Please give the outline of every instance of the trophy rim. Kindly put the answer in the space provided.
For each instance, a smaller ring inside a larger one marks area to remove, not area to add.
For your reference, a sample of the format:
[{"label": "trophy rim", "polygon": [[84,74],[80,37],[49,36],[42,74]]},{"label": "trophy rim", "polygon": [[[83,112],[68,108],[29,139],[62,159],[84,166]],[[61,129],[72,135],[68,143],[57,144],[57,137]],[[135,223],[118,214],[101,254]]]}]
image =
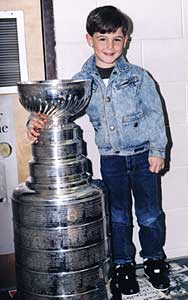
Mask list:
[{"label": "trophy rim", "polygon": [[68,84],[81,83],[85,83],[92,82],[92,80],[90,79],[80,79],[82,80],[78,79],[53,79],[49,80],[38,80],[34,81],[30,80],[26,81],[21,81],[17,82],[17,86],[24,85],[35,85],[33,84],[37,85],[39,84],[42,85],[40,84],[47,85],[53,85],[55,86],[59,84],[66,84],[64,85]]}]

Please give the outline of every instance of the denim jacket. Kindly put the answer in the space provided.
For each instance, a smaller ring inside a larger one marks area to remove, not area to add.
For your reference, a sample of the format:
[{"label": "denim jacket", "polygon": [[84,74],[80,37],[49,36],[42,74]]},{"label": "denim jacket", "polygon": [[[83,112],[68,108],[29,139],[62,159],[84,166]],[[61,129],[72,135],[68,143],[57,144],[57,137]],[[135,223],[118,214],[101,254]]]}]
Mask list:
[{"label": "denim jacket", "polygon": [[153,81],[146,71],[139,67],[126,62],[123,56],[118,59],[116,64],[109,79],[107,88],[96,69],[95,61],[95,57],[91,56],[83,66],[80,72],[73,77],[75,79],[92,79],[92,95],[86,111],[93,126],[95,131],[95,140],[101,155],[131,155],[140,153],[149,150],[149,156],[165,157],[165,149],[167,141],[163,114],[160,97],[157,92]]}]

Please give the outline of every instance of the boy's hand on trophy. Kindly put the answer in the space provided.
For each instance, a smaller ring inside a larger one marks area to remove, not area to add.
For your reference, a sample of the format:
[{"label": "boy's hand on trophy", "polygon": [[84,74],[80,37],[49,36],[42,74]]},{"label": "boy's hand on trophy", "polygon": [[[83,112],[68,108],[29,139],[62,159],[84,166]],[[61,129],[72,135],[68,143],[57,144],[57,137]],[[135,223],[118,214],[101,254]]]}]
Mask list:
[{"label": "boy's hand on trophy", "polygon": [[159,173],[164,167],[164,159],[159,157],[149,157],[149,166],[150,164],[149,170],[154,173]]},{"label": "boy's hand on trophy", "polygon": [[47,120],[47,116],[46,115],[33,113],[32,116],[29,121],[27,125],[27,134],[28,138],[31,143],[36,143],[38,142],[38,138],[40,134],[40,129],[43,128]]}]

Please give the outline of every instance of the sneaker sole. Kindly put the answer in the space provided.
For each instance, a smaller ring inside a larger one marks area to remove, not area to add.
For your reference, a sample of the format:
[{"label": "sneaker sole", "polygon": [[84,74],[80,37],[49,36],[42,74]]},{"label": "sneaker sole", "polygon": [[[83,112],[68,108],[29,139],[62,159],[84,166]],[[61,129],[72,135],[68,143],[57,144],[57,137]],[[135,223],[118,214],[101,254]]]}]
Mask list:
[{"label": "sneaker sole", "polygon": [[157,288],[154,286],[153,285],[149,279],[149,276],[146,274],[143,275],[148,279],[149,282],[152,286],[154,288],[157,290],[162,291],[167,291],[170,287],[170,286],[166,288],[160,289],[162,288]]},{"label": "sneaker sole", "polygon": [[[120,289],[119,288],[118,284],[116,284],[115,287],[117,290],[118,291],[123,295],[128,296],[134,296],[139,294],[140,290],[137,292],[133,294],[134,293],[128,294],[122,293]],[[111,292],[112,294],[112,289]]]},{"label": "sneaker sole", "polygon": [[139,294],[139,292],[132,294],[125,294],[120,291],[122,295],[127,296],[135,296]]}]

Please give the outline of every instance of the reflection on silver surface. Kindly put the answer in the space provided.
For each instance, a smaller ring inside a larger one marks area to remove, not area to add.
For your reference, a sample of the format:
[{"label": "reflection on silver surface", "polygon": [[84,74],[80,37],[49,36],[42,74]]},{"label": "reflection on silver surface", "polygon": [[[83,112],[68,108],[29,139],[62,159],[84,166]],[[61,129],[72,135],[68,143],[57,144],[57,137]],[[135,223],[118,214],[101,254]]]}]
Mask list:
[{"label": "reflection on silver surface", "polygon": [[20,101],[21,103],[27,111],[49,115],[47,116],[59,117],[63,115],[65,117],[69,117],[77,114],[82,111],[89,102],[90,96],[91,81],[63,80],[47,80],[45,81],[31,81],[23,83],[18,83],[18,90],[20,97]]},{"label": "reflection on silver surface", "polygon": [[18,84],[20,102],[29,112],[44,113],[48,115],[48,121],[41,130],[38,143],[32,145],[32,159],[29,163],[30,175],[25,184],[21,184],[13,193],[13,212],[15,243],[17,284],[18,294],[21,300],[107,300],[106,284],[108,280],[109,266],[109,241],[107,237],[104,204],[104,198],[102,190],[92,183],[91,176],[88,171],[88,159],[83,155],[81,130],[78,125],[70,121],[70,117],[81,111],[89,101],[91,86],[91,81],[52,81],[22,83]]}]

